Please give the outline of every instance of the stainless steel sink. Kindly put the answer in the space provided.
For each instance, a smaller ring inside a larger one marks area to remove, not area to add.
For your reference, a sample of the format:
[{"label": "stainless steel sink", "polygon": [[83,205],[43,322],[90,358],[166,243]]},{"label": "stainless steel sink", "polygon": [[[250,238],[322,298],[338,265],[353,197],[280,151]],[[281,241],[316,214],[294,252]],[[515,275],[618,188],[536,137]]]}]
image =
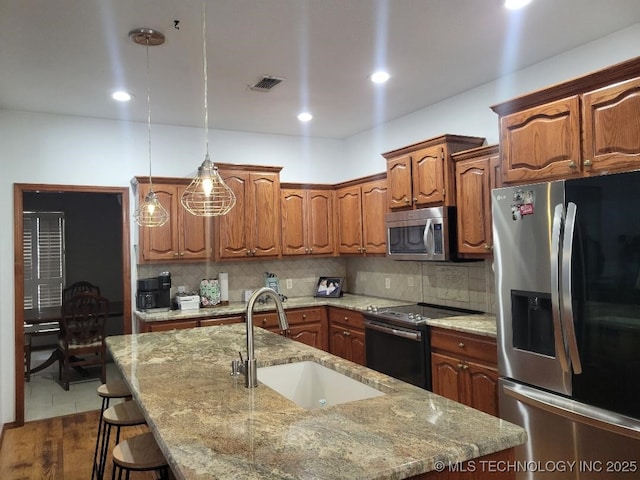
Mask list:
[{"label": "stainless steel sink", "polygon": [[274,390],[303,408],[311,410],[380,396],[385,394],[378,390],[338,372],[312,361],[303,361],[291,363],[258,368],[257,375],[259,382]]}]

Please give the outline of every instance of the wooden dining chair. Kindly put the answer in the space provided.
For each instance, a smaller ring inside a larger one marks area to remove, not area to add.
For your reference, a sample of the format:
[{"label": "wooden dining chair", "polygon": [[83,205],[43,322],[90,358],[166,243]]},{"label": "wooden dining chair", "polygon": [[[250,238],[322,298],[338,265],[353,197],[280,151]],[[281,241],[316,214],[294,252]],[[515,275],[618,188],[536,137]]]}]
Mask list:
[{"label": "wooden dining chair", "polygon": [[64,288],[63,291],[62,300],[63,304],[69,300],[77,294],[87,292],[94,293],[100,296],[101,292],[99,287],[90,283],[86,281],[78,281]]},{"label": "wooden dining chair", "polygon": [[84,292],[75,295],[67,300],[61,307],[60,334],[57,347],[59,358],[59,374],[60,382],[65,390],[69,390],[69,386],[71,370],[89,366],[101,366],[101,382],[106,383],[106,360],[105,327],[109,312],[109,300],[95,293]]}]

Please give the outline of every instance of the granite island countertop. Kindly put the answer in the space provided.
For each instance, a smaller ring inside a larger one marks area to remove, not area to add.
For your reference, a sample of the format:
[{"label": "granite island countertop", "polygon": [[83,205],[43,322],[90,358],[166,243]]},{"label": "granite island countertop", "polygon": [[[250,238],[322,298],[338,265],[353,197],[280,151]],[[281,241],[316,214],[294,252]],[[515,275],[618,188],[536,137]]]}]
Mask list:
[{"label": "granite island countertop", "polygon": [[526,432],[517,426],[327,353],[255,327],[255,347],[258,367],[311,359],[386,393],[378,397],[312,410],[305,410],[264,385],[251,389],[244,388],[244,378],[230,376],[230,362],[246,349],[244,323],[106,338],[108,347],[131,389],[177,478],[186,480],[221,479],[338,479],[401,479],[435,470],[438,461],[456,463],[510,448],[525,442]]}]

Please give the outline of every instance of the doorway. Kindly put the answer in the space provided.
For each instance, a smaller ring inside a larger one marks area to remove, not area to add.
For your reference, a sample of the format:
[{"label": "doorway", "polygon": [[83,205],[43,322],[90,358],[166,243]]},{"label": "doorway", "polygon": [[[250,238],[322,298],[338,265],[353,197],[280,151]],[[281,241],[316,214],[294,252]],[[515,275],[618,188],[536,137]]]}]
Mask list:
[{"label": "doorway", "polygon": [[[63,196],[86,195],[109,199],[117,203],[119,210],[111,221],[115,223],[114,228],[119,234],[113,240],[121,243],[122,247],[118,260],[122,265],[116,271],[121,278],[114,281],[118,284],[118,291],[111,294],[121,298],[124,305],[121,330],[117,332],[127,334],[132,332],[131,317],[131,282],[129,208],[129,189],[120,187],[106,187],[55,185],[14,184],[14,236],[15,322],[15,426],[23,426],[25,419],[24,347],[24,260],[23,237],[23,213],[35,194],[47,195],[54,199],[57,195]],[[78,265],[76,269],[83,270]],[[97,212],[96,218],[101,214]]]}]

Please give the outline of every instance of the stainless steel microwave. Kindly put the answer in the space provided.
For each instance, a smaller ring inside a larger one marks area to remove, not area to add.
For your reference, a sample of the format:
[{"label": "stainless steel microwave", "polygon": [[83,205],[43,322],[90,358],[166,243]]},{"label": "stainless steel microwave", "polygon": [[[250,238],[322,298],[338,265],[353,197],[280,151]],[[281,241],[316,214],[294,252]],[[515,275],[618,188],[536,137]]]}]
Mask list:
[{"label": "stainless steel microwave", "polygon": [[387,213],[385,219],[387,234],[387,257],[399,260],[434,261],[441,261],[452,260],[455,256],[454,252],[455,242],[455,207],[433,207],[415,210],[411,210]]}]

